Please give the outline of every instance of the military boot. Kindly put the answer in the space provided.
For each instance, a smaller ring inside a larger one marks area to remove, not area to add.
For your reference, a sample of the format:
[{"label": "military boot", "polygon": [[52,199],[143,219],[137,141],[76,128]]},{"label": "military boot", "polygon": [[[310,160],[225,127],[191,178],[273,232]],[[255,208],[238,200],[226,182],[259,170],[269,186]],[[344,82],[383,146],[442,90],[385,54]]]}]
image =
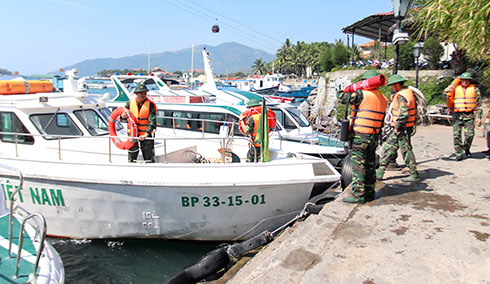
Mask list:
[{"label": "military boot", "polygon": [[376,179],[378,180],[382,180],[384,175],[385,171],[386,168],[382,166],[380,166],[376,171]]},{"label": "military boot", "polygon": [[407,182],[416,182],[420,181],[419,175],[417,174],[411,174],[411,175],[405,178],[402,178],[402,181]]}]

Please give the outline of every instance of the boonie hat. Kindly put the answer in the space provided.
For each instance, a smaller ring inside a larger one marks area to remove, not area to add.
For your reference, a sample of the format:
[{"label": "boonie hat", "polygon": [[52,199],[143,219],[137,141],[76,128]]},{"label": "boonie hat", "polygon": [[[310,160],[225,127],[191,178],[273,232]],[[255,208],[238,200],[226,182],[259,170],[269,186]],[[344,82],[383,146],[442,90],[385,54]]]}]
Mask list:
[{"label": "boonie hat", "polygon": [[134,88],[133,93],[146,92],[150,91],[146,88],[146,86],[144,85],[139,83],[135,85],[135,90]]},{"label": "boonie hat", "polygon": [[465,73],[461,74],[460,79],[467,80],[471,80],[473,79],[471,74],[468,72],[463,72]]},{"label": "boonie hat", "polygon": [[373,70],[369,70],[364,73],[363,74],[361,78],[361,80],[363,80],[371,78],[376,76],[380,74],[377,71]]},{"label": "boonie hat", "polygon": [[404,82],[408,80],[406,79],[400,75],[399,74],[395,74],[391,76],[388,81],[387,85],[391,85],[398,82]]}]

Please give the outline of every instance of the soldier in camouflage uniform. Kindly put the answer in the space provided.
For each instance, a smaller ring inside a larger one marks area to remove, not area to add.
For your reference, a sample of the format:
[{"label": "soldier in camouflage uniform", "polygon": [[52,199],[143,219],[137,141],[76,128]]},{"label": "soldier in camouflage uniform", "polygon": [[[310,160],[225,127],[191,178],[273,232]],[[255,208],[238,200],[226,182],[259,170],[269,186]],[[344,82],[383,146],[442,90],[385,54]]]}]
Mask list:
[{"label": "soldier in camouflage uniform", "polygon": [[[128,162],[136,162],[140,149],[141,151],[145,162],[155,163],[154,139],[153,139],[156,128],[156,123],[157,109],[155,103],[147,98],[147,94],[148,90],[144,84],[136,84],[133,93],[137,96],[126,103],[125,108],[129,109],[133,114],[136,119],[138,130],[138,140],[128,151]],[[124,113],[120,116],[125,119],[128,117],[127,113]]]},{"label": "soldier in camouflage uniform", "polygon": [[390,78],[387,84],[391,86],[392,90],[396,93],[393,97],[390,112],[392,119],[391,124],[394,129],[383,146],[383,152],[378,170],[376,172],[376,177],[379,181],[382,179],[387,166],[400,148],[404,160],[410,171],[410,176],[401,180],[408,182],[412,182],[419,181],[419,176],[417,170],[416,163],[409,137],[415,124],[416,116],[416,107],[415,98],[412,90],[404,86],[404,82],[407,80],[400,75],[394,73]]},{"label": "soldier in camouflage uniform", "polygon": [[[481,126],[482,113],[481,95],[479,89],[472,83],[472,77],[469,72],[465,72],[460,77],[461,81],[461,85],[451,88],[447,95],[447,101],[448,107],[452,110],[453,130],[453,136],[456,160],[460,161],[467,157],[471,157],[470,149],[475,133],[475,111],[477,120],[476,122],[477,126]],[[464,128],[463,132],[465,137],[464,143],[463,144],[461,131]]]},{"label": "soldier in camouflage uniform", "polygon": [[[343,202],[352,203],[363,203],[371,201],[375,199],[375,184],[376,180],[375,173],[375,152],[378,144],[380,132],[382,127],[385,111],[387,104],[387,99],[379,89],[369,90],[370,91],[362,90],[351,94],[339,93],[339,101],[344,104],[348,102],[353,106],[353,110],[350,121],[352,145],[351,149],[352,171],[352,195],[343,199]],[[361,79],[368,79],[380,75],[375,70],[369,70],[362,75]]]}]

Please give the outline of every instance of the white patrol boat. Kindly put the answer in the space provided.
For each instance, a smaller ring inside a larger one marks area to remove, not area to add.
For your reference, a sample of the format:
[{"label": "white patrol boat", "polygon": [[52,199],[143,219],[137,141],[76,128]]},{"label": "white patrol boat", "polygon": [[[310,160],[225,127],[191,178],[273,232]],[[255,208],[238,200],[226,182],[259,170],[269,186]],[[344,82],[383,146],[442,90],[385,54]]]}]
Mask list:
[{"label": "white patrol boat", "polygon": [[[163,238],[193,240],[231,240],[246,239],[263,231],[275,229],[297,214],[309,199],[340,179],[340,175],[328,161],[308,156],[289,157],[286,152],[272,150],[270,163],[246,163],[244,157],[237,163],[228,163],[229,158],[216,150],[220,147],[216,139],[193,138],[179,139],[175,138],[157,139],[155,149],[156,163],[127,163],[127,150],[120,150],[112,144],[108,131],[109,111],[100,97],[79,91],[73,74],[64,83],[65,93],[44,93],[0,95],[0,162],[19,168],[24,173],[25,185],[19,192],[19,201],[27,210],[41,212],[49,224],[47,235],[71,238]],[[15,188],[12,174],[0,172],[0,183],[3,193],[8,197]],[[124,134],[127,130],[118,123],[119,132]]]},{"label": "white patrol boat", "polygon": [[45,240],[46,234],[46,222],[43,216],[39,213],[30,214],[20,206],[15,205],[14,201],[18,198],[17,193],[22,190],[23,176],[19,170],[2,164],[0,164],[0,171],[12,174],[14,177],[11,182],[12,190],[9,192],[13,198],[6,207],[6,201],[3,194],[0,194],[0,276],[2,279],[1,283],[21,283],[44,284],[60,284],[64,283],[64,269],[62,261],[56,250]]},{"label": "white patrol boat", "polygon": [[[205,50],[202,51],[207,82],[198,90],[171,90],[159,77],[144,75],[112,75],[111,79],[117,91],[116,97],[106,104],[112,109],[123,105],[135,95],[131,93],[136,82],[146,85],[149,90],[148,97],[157,104],[158,113],[158,126],[157,137],[167,137],[171,136],[184,137],[223,137],[222,126],[226,123],[230,132],[229,136],[244,137],[238,128],[239,115],[246,110],[246,103],[251,99],[262,100],[262,96],[255,93],[240,91],[217,90],[209,58]],[[344,144],[335,136],[314,131],[307,118],[293,104],[279,102],[265,98],[268,102],[267,107],[274,111],[277,118],[276,128],[270,135],[270,147],[278,150],[315,156],[328,159],[335,167],[340,167],[341,162],[346,155]],[[242,139],[235,142],[234,145],[243,149],[247,149],[247,141]]]}]

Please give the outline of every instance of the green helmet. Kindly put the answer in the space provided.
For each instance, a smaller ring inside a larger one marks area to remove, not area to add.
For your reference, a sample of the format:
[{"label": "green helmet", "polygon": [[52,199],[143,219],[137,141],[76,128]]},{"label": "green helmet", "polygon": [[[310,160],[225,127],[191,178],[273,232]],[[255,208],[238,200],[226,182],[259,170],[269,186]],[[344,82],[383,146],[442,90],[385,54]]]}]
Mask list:
[{"label": "green helmet", "polygon": [[399,83],[407,81],[407,79],[406,79],[400,75],[399,74],[396,74],[392,75],[389,79],[387,83],[387,85],[391,85],[395,83],[399,82]]},{"label": "green helmet", "polygon": [[149,91],[146,87],[145,85],[139,83],[137,84],[136,84],[134,89],[133,92],[134,93],[144,92],[148,92]]},{"label": "green helmet", "polygon": [[363,74],[361,78],[361,80],[369,79],[370,78],[374,77],[378,75],[380,75],[377,71],[373,70],[369,70],[364,73]]},{"label": "green helmet", "polygon": [[247,104],[247,108],[250,107],[256,106],[260,106],[261,104],[262,103],[258,100],[256,99],[252,99],[250,100],[249,100]]},{"label": "green helmet", "polygon": [[460,79],[472,80],[473,79],[471,74],[469,72],[465,72],[461,74]]}]

